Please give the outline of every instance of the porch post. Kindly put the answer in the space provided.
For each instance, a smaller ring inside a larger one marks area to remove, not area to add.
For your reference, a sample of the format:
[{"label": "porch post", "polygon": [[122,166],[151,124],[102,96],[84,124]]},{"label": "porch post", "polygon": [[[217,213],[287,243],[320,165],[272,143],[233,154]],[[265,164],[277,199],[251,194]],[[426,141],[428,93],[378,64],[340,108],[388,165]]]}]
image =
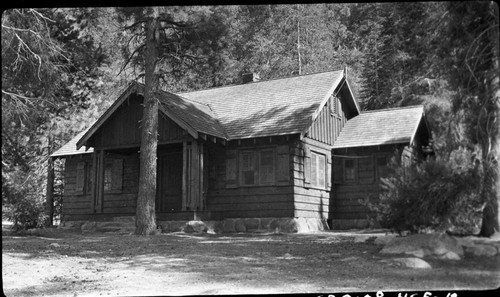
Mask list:
[{"label": "porch post", "polygon": [[182,167],[182,210],[185,211],[186,209],[187,195],[187,191],[188,171],[188,164],[187,155],[188,157],[187,150],[187,143],[185,139],[183,142]]},{"label": "porch post", "polygon": [[46,188],[46,212],[48,216],[48,218],[46,222],[46,226],[49,227],[53,226],[54,202],[53,199],[54,181],[55,177],[54,170],[54,162],[53,158],[49,156],[48,161],[47,187]]}]

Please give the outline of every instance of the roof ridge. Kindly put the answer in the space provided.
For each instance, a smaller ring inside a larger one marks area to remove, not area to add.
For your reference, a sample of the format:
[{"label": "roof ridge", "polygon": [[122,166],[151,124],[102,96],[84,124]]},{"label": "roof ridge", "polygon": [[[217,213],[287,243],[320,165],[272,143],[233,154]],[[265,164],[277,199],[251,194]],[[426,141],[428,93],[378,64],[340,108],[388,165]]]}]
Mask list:
[{"label": "roof ridge", "polygon": [[400,107],[396,107],[380,109],[372,110],[362,111],[361,114],[370,113],[380,112],[384,111],[395,110],[409,109],[424,108],[424,105],[423,105],[419,104],[421,105],[416,105]]},{"label": "roof ridge", "polygon": [[310,73],[299,75],[275,78],[266,80],[261,80],[259,81],[240,84],[233,84],[215,87],[202,89],[198,90],[189,91],[178,93],[174,93],[178,95],[179,95],[191,93],[204,91],[218,89],[230,87],[242,86],[247,85],[262,83],[279,80],[295,78],[325,73],[336,72],[343,71],[343,69],[339,69],[341,70],[333,70],[317,72]]}]

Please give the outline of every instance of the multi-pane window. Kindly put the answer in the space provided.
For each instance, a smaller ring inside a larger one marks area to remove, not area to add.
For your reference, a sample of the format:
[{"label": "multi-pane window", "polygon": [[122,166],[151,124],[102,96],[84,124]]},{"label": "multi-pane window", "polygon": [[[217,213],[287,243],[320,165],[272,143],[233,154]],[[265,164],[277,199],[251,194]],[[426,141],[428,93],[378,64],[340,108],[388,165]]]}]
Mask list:
[{"label": "multi-pane window", "polygon": [[266,150],[250,151],[240,151],[240,158],[239,166],[240,170],[240,184],[244,186],[249,185],[268,185],[274,183],[275,175],[275,170],[274,149],[264,149]]},{"label": "multi-pane window", "polygon": [[241,184],[244,185],[254,185],[256,181],[255,180],[256,171],[255,160],[255,152],[251,151],[252,152],[241,152],[240,155],[240,162]]},{"label": "multi-pane window", "polygon": [[275,176],[274,167],[274,151],[272,150],[262,150],[261,152],[260,150],[259,165],[259,172],[260,184],[264,185],[265,184],[273,184],[274,182],[274,174]]},{"label": "multi-pane window", "polygon": [[85,180],[86,178],[85,187],[85,192],[86,194],[90,194],[92,189],[93,179],[93,169],[92,162],[86,162],[85,175],[86,175]]},{"label": "multi-pane window", "polygon": [[316,153],[315,152],[311,152],[311,184],[316,187],[323,188],[327,187],[325,182],[326,180],[326,173],[325,169],[326,165],[326,159],[325,155]]},{"label": "multi-pane window", "polygon": [[104,168],[104,180],[103,182],[104,190],[107,191],[111,190],[112,186],[113,163],[111,162],[106,162]]},{"label": "multi-pane window", "polygon": [[346,182],[353,181],[355,180],[355,162],[356,161],[347,159],[347,160],[344,161],[344,178]]}]

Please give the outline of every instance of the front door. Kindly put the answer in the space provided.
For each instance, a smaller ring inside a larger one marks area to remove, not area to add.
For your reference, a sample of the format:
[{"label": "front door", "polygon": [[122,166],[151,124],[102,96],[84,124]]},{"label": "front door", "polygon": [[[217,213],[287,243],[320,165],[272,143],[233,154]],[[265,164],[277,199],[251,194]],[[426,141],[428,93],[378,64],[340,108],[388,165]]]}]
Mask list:
[{"label": "front door", "polygon": [[170,151],[158,153],[158,179],[157,188],[156,211],[161,212],[182,211],[182,151]]}]

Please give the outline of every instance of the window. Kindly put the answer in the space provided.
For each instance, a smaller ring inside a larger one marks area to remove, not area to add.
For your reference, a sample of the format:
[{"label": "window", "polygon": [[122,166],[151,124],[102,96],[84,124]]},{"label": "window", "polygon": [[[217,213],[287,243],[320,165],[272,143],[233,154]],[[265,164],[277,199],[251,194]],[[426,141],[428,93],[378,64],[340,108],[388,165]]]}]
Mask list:
[{"label": "window", "polygon": [[111,190],[112,186],[112,183],[113,163],[108,161],[105,163],[104,170],[104,180],[103,182],[104,190],[107,191]]},{"label": "window", "polygon": [[244,186],[253,185],[272,185],[275,181],[275,153],[274,149],[262,149],[264,150],[248,151],[241,151],[239,155],[240,159],[239,165],[240,181],[240,185]]},{"label": "window", "polygon": [[90,194],[92,190],[93,178],[93,169],[92,162],[86,162],[85,171],[86,178],[85,187],[85,194]]},{"label": "window", "polygon": [[240,162],[241,184],[244,185],[254,185],[255,183],[256,168],[255,163],[255,152],[241,152],[240,157]]},{"label": "window", "polygon": [[325,188],[326,186],[326,182],[325,184],[326,178],[326,174],[325,167],[326,159],[325,155],[320,154],[313,152],[311,152],[311,184],[316,187]]},{"label": "window", "polygon": [[273,184],[274,182],[274,151],[272,150],[262,150],[261,152],[260,150],[259,173],[260,183],[261,185],[268,184]]},{"label": "window", "polygon": [[344,163],[344,178],[346,182],[355,181],[355,161],[353,160],[345,160]]}]

